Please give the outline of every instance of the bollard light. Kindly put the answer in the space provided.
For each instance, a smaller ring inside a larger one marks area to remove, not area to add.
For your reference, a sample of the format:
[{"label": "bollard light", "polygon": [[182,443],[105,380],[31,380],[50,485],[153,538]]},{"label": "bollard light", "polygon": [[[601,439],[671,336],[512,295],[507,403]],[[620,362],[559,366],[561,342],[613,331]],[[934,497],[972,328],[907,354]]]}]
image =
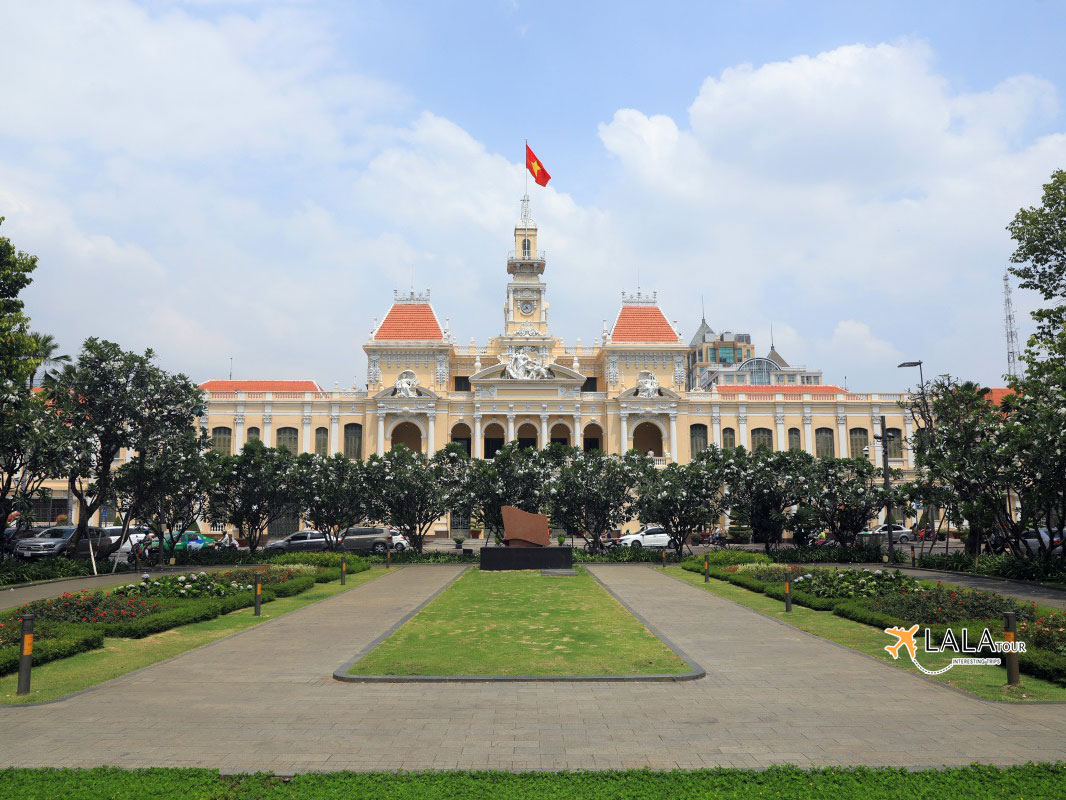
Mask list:
[{"label": "bollard light", "polygon": [[1008,685],[1015,686],[1020,685],[1020,672],[1018,654],[1013,651],[1013,646],[1016,640],[1017,622],[1015,612],[1007,612],[1004,614],[1005,622],[1005,641],[1011,645],[1011,651],[1006,652],[1006,659],[1007,681]]},{"label": "bollard light", "polygon": [[346,585],[346,555],[342,555],[341,564],[341,572],[340,585]]},{"label": "bollard light", "polygon": [[261,576],[257,573],[255,582],[254,599],[254,616],[261,616],[261,602],[262,580]]},{"label": "bollard light", "polygon": [[707,554],[705,554],[704,563],[704,582],[707,583],[709,582],[709,558]]},{"label": "bollard light", "polygon": [[785,612],[791,612],[792,608],[792,601],[790,585],[790,576],[786,576],[785,581],[784,595],[785,607]]},{"label": "bollard light", "polygon": [[21,638],[16,695],[24,695],[30,693],[32,658],[34,639],[34,614],[27,614],[21,617]]}]

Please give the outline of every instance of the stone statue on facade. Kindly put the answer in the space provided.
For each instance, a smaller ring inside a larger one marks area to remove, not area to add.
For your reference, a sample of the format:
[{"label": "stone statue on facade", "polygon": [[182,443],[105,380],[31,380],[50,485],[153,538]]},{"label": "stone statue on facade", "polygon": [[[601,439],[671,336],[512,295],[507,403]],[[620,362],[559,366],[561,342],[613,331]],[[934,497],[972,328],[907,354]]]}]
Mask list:
[{"label": "stone statue on facade", "polygon": [[648,371],[643,371],[638,374],[637,383],[637,396],[643,398],[649,398],[658,397],[660,385],[658,381],[652,373]]},{"label": "stone statue on facade", "polygon": [[554,377],[549,369],[522,349],[511,354],[510,358],[505,367],[504,374],[514,380],[540,380]]},{"label": "stone statue on facade", "polygon": [[413,371],[409,370],[405,370],[398,377],[395,383],[395,389],[394,396],[398,397],[411,398],[418,397],[418,381]]}]

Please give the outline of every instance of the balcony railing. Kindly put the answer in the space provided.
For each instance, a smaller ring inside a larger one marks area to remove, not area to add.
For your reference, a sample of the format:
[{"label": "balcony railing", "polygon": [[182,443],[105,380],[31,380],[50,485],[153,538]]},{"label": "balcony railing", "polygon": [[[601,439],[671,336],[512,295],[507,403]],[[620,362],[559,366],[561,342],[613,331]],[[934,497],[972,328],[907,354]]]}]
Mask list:
[{"label": "balcony railing", "polygon": [[542,262],[546,260],[546,251],[541,250],[533,251],[515,251],[513,250],[508,253],[508,261],[515,261]]}]

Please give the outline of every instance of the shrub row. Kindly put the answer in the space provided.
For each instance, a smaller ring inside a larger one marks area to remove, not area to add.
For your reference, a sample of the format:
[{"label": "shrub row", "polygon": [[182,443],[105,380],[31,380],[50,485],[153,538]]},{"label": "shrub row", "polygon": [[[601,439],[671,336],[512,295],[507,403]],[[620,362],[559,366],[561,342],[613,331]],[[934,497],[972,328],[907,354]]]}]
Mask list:
[{"label": "shrub row", "polygon": [[[224,598],[208,598],[183,601],[181,606],[159,613],[123,622],[107,623],[101,627],[107,636],[125,638],[141,638],[185,625],[213,619],[219,616],[254,604],[254,592],[243,592]],[[287,584],[281,584],[270,589],[262,589],[261,602],[269,602],[275,599],[277,589]],[[313,581],[308,581],[305,589],[313,585]]]},{"label": "shrub row", "polygon": [[0,564],[0,586],[4,586],[35,581],[92,575],[91,567],[87,561],[59,557],[42,559],[31,562],[23,561],[8,555]]},{"label": "shrub row", "polygon": [[[101,627],[59,623],[51,626],[42,625],[37,627],[32,657],[34,666],[102,647],[105,633]],[[17,671],[21,647],[17,644],[0,649],[0,675],[6,675]]]},{"label": "shrub row", "polygon": [[982,555],[975,557],[967,553],[957,551],[949,554],[926,554],[919,559],[918,565],[925,568],[964,572],[991,577],[1059,583],[1066,583],[1066,563],[1058,558],[1046,563],[1039,557],[1028,559],[1020,559],[1008,554],[996,556],[992,555]]},{"label": "shrub row", "polygon": [[[780,548],[771,553],[772,560],[779,563],[880,563],[885,551],[879,546],[867,544],[858,544],[847,547],[837,544],[826,544],[828,545]],[[896,559],[902,561],[904,553],[896,549]]]}]

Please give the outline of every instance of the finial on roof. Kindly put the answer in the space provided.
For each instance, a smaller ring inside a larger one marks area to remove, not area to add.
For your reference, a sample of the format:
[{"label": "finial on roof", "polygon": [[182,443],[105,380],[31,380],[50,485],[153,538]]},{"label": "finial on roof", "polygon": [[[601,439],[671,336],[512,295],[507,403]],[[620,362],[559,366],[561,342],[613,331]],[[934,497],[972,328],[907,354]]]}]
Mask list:
[{"label": "finial on roof", "polygon": [[394,289],[394,303],[399,304],[426,304],[430,303],[430,291],[428,288],[423,292],[416,292],[412,289],[407,293],[402,293]]},{"label": "finial on roof", "polygon": [[657,305],[657,291],[652,292],[650,295],[642,293],[639,288],[635,294],[629,294],[622,289],[622,301],[623,305]]},{"label": "finial on roof", "polygon": [[774,350],[774,348],[773,325],[771,324],[770,328],[771,346],[771,350]]}]

